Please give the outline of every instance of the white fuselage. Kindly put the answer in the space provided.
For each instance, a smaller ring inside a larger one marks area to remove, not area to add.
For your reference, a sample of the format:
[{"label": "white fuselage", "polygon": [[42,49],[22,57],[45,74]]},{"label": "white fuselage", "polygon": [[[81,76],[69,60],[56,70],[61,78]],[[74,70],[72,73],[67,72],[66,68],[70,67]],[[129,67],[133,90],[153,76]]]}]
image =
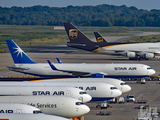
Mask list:
[{"label": "white fuselage", "polygon": [[43,113],[40,111],[41,110],[37,108],[30,105],[23,104],[19,103],[0,103],[0,113],[27,113],[34,114]]},{"label": "white fuselage", "polygon": [[[115,55],[120,54],[124,56],[125,53],[128,52],[135,52],[140,55],[146,53],[156,53],[158,57],[159,55],[160,57],[160,43],[134,43],[130,44],[124,44],[114,45],[110,47],[106,46],[102,47],[105,51],[106,54],[110,54],[113,55],[111,54]],[[98,53],[101,53],[101,51],[98,51]]]},{"label": "white fuselage", "polygon": [[28,96],[0,96],[0,102],[6,102],[17,103],[21,103],[31,105],[39,109],[44,113],[46,114],[57,115],[59,116],[71,118],[81,116],[89,112],[90,110],[90,108],[78,100],[74,98],[61,96]]},{"label": "white fuselage", "polygon": [[61,96],[72,97],[76,99],[81,100],[83,103],[88,102],[93,98],[83,90],[77,89],[79,88],[70,87],[58,86],[60,87],[56,86],[50,86],[52,87],[44,86],[25,86],[25,84],[20,86],[16,85],[0,85],[0,95],[5,95],[3,96],[7,95],[20,96],[24,95],[23,96],[33,95],[34,96],[44,95],[45,96]]},{"label": "white fuselage", "polygon": [[71,119],[61,117],[59,116],[50,115],[40,114],[25,114],[27,113],[23,114],[19,114],[15,113],[14,114],[10,114],[6,113],[8,114],[4,113],[6,114],[0,114],[0,118],[6,118],[2,120],[69,120]]},{"label": "white fuselage", "polygon": [[46,81],[48,82],[42,81],[37,81],[33,82],[0,82],[0,86],[4,87],[2,86],[7,85],[9,90],[9,86],[37,86],[35,87],[42,86],[50,87],[55,86],[63,86],[72,87],[76,87],[80,89],[85,90],[90,96],[91,94],[92,100],[93,101],[101,101],[111,99],[115,97],[121,96],[122,92],[114,86],[110,84],[106,83],[98,82],[89,82],[81,81],[77,82],[77,81],[64,82],[60,81],[62,82],[52,82]]},{"label": "white fuselage", "polygon": [[131,87],[123,81],[121,80],[116,79],[112,78],[67,78],[65,79],[44,79],[41,81],[53,81],[51,82],[58,81],[66,81],[64,82],[73,81],[83,81],[94,82],[92,81],[96,82],[94,81],[98,82],[102,82],[110,84],[115,86],[116,87],[123,93],[129,92],[131,89]]},{"label": "white fuselage", "polygon": [[160,43],[134,43],[132,44],[126,44],[116,45],[112,47],[107,48],[103,47],[104,48],[107,50],[123,51],[138,51],[147,52],[160,53]]},{"label": "white fuselage", "polygon": [[[119,64],[115,63],[111,64],[109,63],[103,64],[81,63],[62,63],[64,64],[53,63],[54,66],[59,70],[68,71],[85,72],[92,74],[101,73],[105,75],[112,76],[146,76],[144,77],[155,74],[155,70],[148,68],[152,68],[150,66],[142,64]],[[41,76],[50,76],[60,74],[68,74],[68,72],[62,72],[54,70],[51,69],[49,65],[50,64],[44,63],[38,63],[36,64],[15,64],[16,67],[19,67],[28,68],[28,70],[23,70],[17,71],[15,72],[20,72],[28,74],[36,75]]]}]

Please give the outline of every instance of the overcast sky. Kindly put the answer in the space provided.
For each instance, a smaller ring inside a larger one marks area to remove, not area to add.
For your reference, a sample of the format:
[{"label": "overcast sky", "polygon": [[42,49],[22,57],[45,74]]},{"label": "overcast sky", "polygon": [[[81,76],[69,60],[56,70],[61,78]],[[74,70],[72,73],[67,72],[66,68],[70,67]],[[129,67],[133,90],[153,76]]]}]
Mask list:
[{"label": "overcast sky", "polygon": [[5,7],[10,7],[14,6],[23,7],[28,7],[36,5],[48,6],[53,7],[65,7],[69,5],[77,6],[90,5],[94,6],[96,5],[105,4],[114,5],[118,6],[125,5],[128,7],[133,6],[137,7],[139,9],[144,9],[148,10],[155,9],[160,9],[160,0],[0,0],[0,6]]}]

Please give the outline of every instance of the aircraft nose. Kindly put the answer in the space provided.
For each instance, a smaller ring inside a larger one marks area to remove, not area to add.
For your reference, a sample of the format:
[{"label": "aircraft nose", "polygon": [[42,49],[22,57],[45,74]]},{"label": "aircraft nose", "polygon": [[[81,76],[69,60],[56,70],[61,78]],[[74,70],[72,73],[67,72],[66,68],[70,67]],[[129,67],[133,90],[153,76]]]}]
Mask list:
[{"label": "aircraft nose", "polygon": [[121,95],[123,93],[121,91],[117,89],[117,90],[114,91],[112,97],[117,97]]},{"label": "aircraft nose", "polygon": [[156,73],[156,72],[153,68],[150,72],[150,75],[152,75]]},{"label": "aircraft nose", "polygon": [[88,113],[90,110],[90,109],[87,105],[83,105],[79,112],[79,113],[83,115]]},{"label": "aircraft nose", "polygon": [[83,97],[83,101],[81,102],[85,103],[91,101],[92,97],[88,94],[84,94]]},{"label": "aircraft nose", "polygon": [[132,88],[128,85],[126,85],[122,88],[121,92],[122,90],[122,93],[125,93],[130,91],[131,89]]}]

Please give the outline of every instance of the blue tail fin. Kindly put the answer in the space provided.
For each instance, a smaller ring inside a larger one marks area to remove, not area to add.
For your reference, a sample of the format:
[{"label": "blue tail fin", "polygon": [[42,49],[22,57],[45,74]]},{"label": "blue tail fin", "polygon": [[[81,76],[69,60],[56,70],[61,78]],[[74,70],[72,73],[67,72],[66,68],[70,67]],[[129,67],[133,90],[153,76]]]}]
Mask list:
[{"label": "blue tail fin", "polygon": [[10,51],[10,52],[12,56],[12,58],[15,64],[24,64],[31,63],[35,63],[21,48],[12,40],[6,40],[6,42]]},{"label": "blue tail fin", "polygon": [[62,64],[63,63],[60,58],[56,58],[56,59],[58,62],[58,63]]}]

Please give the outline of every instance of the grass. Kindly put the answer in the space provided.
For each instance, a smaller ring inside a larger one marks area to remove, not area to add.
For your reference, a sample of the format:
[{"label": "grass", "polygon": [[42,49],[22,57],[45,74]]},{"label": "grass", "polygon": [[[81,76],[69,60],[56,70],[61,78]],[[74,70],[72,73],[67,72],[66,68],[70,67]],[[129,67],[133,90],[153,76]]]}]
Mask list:
[{"label": "grass", "polygon": [[[20,45],[29,46],[36,46],[53,45],[58,44],[65,43],[68,41],[69,41],[67,36],[65,30],[54,30],[54,27],[52,26],[31,26],[13,25],[0,25],[0,46],[6,46],[5,40],[8,39],[12,39]],[[89,37],[94,37],[93,32],[99,31],[103,36],[119,36],[131,34],[131,33],[127,31],[143,31],[160,32],[160,28],[158,27],[81,27],[77,26],[81,31]],[[128,42],[151,42],[156,42],[160,40],[160,36],[147,36],[145,37],[141,36],[143,37],[138,37],[125,41]]]}]

